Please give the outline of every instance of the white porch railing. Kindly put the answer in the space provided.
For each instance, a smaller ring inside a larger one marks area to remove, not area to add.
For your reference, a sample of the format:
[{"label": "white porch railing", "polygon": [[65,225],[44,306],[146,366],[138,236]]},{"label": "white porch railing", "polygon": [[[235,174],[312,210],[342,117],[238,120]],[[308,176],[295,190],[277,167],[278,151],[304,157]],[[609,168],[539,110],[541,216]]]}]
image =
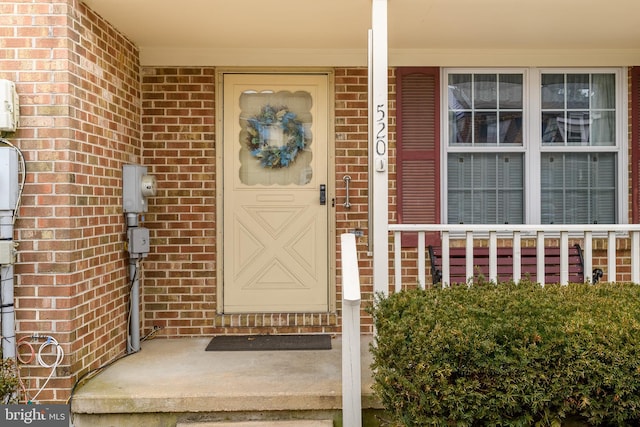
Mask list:
[{"label": "white porch railing", "polygon": [[355,235],[347,233],[341,235],[341,249],[343,296],[342,373],[342,398],[343,426],[362,427],[361,361],[360,340],[360,318],[361,294]]},{"label": "white porch railing", "polygon": [[609,281],[616,281],[618,264],[617,247],[618,239],[627,239],[630,243],[630,276],[633,283],[640,284],[640,224],[630,224],[610,225],[604,224],[582,225],[531,225],[427,224],[389,224],[389,231],[393,232],[394,238],[393,242],[395,285],[396,292],[402,290],[402,250],[401,239],[403,233],[411,232],[418,234],[417,257],[418,285],[424,289],[426,281],[426,256],[425,237],[427,232],[440,232],[442,250],[441,263],[443,284],[450,283],[449,268],[450,264],[449,251],[452,240],[464,240],[466,249],[466,267],[467,277],[473,277],[473,249],[475,240],[484,240],[488,242],[489,252],[489,280],[497,282],[497,256],[498,240],[511,239],[513,248],[513,261],[514,265],[513,278],[516,282],[521,279],[520,264],[520,250],[523,239],[534,239],[537,250],[537,281],[544,285],[545,270],[544,259],[545,240],[554,238],[560,242],[560,262],[561,266],[560,283],[567,284],[569,267],[569,239],[580,242],[583,250],[585,278],[590,278],[593,267],[593,240],[604,238],[607,242],[607,260],[606,271]]}]

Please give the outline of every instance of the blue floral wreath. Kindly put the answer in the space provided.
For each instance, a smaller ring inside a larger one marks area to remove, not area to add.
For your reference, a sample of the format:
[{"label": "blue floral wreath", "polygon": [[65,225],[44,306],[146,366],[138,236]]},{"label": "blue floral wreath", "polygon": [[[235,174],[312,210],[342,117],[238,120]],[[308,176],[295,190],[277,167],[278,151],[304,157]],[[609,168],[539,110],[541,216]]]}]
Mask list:
[{"label": "blue floral wreath", "polygon": [[[287,167],[294,162],[299,152],[306,148],[307,142],[303,125],[300,121],[296,119],[296,114],[289,111],[286,106],[274,107],[267,104],[262,107],[260,112],[257,116],[249,118],[247,127],[248,135],[247,142],[251,155],[259,159],[262,167],[269,168],[280,168]],[[269,145],[268,141],[269,135],[269,128],[273,126],[279,126],[282,130],[286,141],[284,145],[280,147]]]}]

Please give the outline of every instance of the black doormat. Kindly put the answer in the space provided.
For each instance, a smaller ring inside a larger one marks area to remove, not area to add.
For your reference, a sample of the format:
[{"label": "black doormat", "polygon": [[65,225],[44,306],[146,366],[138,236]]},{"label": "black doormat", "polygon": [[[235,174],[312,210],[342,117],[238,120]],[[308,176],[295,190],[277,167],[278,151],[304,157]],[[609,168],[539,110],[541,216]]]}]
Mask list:
[{"label": "black doormat", "polygon": [[262,351],[285,350],[331,350],[331,336],[326,334],[308,335],[301,335],[248,335],[218,336],[213,338],[206,347],[206,351]]}]

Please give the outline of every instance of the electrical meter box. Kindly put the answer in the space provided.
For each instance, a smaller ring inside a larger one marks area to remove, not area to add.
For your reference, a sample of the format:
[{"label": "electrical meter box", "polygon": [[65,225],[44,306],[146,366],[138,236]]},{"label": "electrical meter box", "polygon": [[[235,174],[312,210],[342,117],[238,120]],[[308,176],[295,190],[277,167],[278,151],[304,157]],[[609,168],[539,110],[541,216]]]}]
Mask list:
[{"label": "electrical meter box", "polygon": [[14,210],[16,206],[19,194],[18,171],[18,152],[12,147],[6,147],[0,146],[0,210]]},{"label": "electrical meter box", "polygon": [[16,89],[15,83],[9,80],[4,79],[0,79],[0,131],[5,132],[15,132],[19,124],[19,98]]},{"label": "electrical meter box", "polygon": [[147,196],[155,196],[157,187],[155,177],[147,175],[147,168],[139,165],[133,165],[129,164],[123,166],[123,211],[126,213],[136,213],[147,212],[148,207],[147,200]]}]

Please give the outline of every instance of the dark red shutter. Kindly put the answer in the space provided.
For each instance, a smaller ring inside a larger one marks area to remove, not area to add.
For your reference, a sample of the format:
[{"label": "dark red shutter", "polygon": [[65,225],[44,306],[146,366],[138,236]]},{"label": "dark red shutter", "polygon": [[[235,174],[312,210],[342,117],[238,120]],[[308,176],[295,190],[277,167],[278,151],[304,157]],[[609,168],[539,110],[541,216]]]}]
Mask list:
[{"label": "dark red shutter", "polygon": [[[398,214],[399,223],[409,224],[440,223],[440,151],[439,68],[408,67],[396,69],[397,91],[397,160]],[[416,236],[403,239],[403,245],[417,245]],[[427,237],[428,244],[439,240],[439,234],[435,233]]]},{"label": "dark red shutter", "polygon": [[636,66],[631,69],[631,141],[630,139],[632,157],[631,162],[632,184],[631,182],[632,200],[632,223],[640,223],[640,212],[639,208],[640,198],[640,111],[640,67]]}]

